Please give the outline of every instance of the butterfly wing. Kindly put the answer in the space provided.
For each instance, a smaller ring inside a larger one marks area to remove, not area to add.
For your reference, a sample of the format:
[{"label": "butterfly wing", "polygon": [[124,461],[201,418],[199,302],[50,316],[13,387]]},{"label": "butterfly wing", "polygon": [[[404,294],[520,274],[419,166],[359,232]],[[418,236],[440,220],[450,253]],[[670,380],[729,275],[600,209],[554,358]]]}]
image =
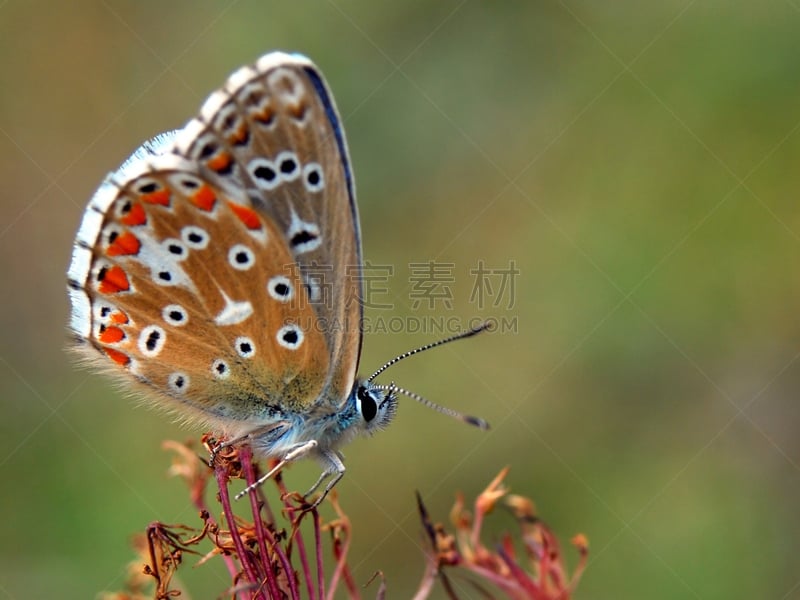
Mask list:
[{"label": "butterfly wing", "polygon": [[71,325],[79,340],[104,355],[106,366],[121,368],[184,414],[236,435],[320,404],[337,405],[345,399],[355,375],[361,343],[360,239],[349,164],[338,117],[321,76],[307,59],[272,53],[232,75],[223,89],[210,96],[198,117],[173,136],[162,137],[129,160],[118,173],[103,184],[90,203],[78,233],[68,276],[72,310]]},{"label": "butterfly wing", "polygon": [[203,175],[224,189],[243,190],[253,209],[271,219],[282,232],[300,273],[316,315],[315,327],[323,331],[330,363],[318,403],[337,406],[345,400],[354,382],[361,348],[362,298],[360,231],[353,181],[346,143],[339,116],[328,88],[316,67],[306,57],[271,52],[251,66],[243,67],[231,76],[223,89],[211,95],[200,111],[199,117],[188,124],[178,137],[176,151],[198,164]]}]

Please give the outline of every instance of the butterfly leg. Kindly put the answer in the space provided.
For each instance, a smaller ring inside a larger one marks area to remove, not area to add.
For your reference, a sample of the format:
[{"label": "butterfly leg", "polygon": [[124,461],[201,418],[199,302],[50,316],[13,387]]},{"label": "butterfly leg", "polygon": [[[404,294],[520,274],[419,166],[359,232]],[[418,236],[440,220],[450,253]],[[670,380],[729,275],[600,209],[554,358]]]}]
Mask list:
[{"label": "butterfly leg", "polygon": [[248,486],[236,495],[235,498],[237,500],[259,487],[266,481],[279,471],[288,463],[303,457],[316,448],[318,444],[316,440],[310,440],[310,441],[298,443],[292,447],[276,465],[254,483]]},{"label": "butterfly leg", "polygon": [[341,453],[331,450],[326,450],[319,455],[322,460],[326,463],[323,472],[313,486],[304,494],[304,498],[306,498],[316,491],[323,481],[329,476],[333,476],[326,486],[319,498],[316,499],[310,508],[316,508],[325,498],[330,491],[339,481],[343,476],[346,470]]}]

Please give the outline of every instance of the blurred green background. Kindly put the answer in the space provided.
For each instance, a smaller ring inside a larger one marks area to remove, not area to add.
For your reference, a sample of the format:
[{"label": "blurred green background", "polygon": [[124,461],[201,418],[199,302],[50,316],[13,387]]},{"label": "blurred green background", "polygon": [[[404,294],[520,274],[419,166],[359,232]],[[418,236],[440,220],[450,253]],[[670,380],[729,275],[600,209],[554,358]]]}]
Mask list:
[{"label": "blurred green background", "polygon": [[[413,495],[419,489],[435,519],[444,521],[457,489],[473,496],[506,464],[512,491],[530,496],[562,541],[581,531],[591,540],[590,562],[576,598],[800,598],[800,436],[800,263],[800,4],[791,0],[623,2],[370,2],[46,2],[13,0],[0,4],[0,175],[5,183],[0,205],[2,457],[0,598],[93,598],[98,591],[120,588],[131,553],[127,538],[151,521],[195,522],[182,483],[168,478],[160,440],[195,435],[130,401],[107,380],[76,368],[65,353],[67,308],[64,275],[83,208],[99,182],[146,138],[185,123],[231,71],[273,48],[301,51],[318,63],[334,92],[345,125],[357,180],[366,259],[395,270],[385,283],[392,308],[369,310],[369,319],[504,316],[517,330],[487,335],[411,359],[391,372],[392,379],[440,403],[485,417],[495,427],[485,434],[405,401],[393,426],[372,440],[358,440],[346,449],[348,473],[337,490],[355,528],[350,564],[361,584],[380,568],[393,598],[410,597],[423,572],[422,538]],[[452,306],[414,307],[412,264],[430,261],[448,266]],[[367,334],[361,369],[366,373],[400,351],[442,336],[429,331]],[[496,274],[514,264],[519,271],[510,300],[478,307],[471,270],[481,261]],[[218,570],[205,567],[184,572],[195,598],[216,597],[226,585]],[[315,464],[301,464],[287,473],[292,487],[304,488],[318,474]],[[458,585],[462,597],[477,597],[473,587]],[[512,523],[499,514],[497,530]]]}]

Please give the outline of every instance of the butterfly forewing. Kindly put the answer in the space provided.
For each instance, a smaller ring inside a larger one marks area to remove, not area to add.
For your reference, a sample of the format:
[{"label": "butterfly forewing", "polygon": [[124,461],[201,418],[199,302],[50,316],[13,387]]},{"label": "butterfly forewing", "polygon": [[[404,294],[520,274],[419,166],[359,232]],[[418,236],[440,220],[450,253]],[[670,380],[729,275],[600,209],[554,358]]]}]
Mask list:
[{"label": "butterfly forewing", "polygon": [[271,220],[284,239],[290,254],[288,263],[274,266],[298,270],[314,312],[312,319],[300,321],[305,332],[312,328],[324,333],[324,351],[330,364],[317,402],[336,406],[345,400],[354,382],[361,342],[361,265],[358,219],[346,146],[335,107],[320,74],[306,58],[270,53],[252,67],[244,67],[230,77],[223,90],[211,95],[198,116],[179,135],[175,150],[197,164],[203,177],[234,193],[239,190],[242,205]]},{"label": "butterfly forewing", "polygon": [[192,165],[175,156],[156,157],[140,168],[140,173],[118,182],[105,183],[104,193],[89,206],[94,215],[106,204],[98,227],[82,226],[70,273],[73,301],[88,302],[87,325],[78,319],[72,326],[109,361],[128,371],[133,377],[193,413],[197,419],[211,424],[224,423],[227,431],[235,433],[281,419],[284,410],[300,410],[319,396],[329,363],[322,334],[313,328],[305,331],[292,324],[315,318],[300,275],[289,266],[293,260],[279,228],[267,217],[243,210],[242,204],[192,172]]}]

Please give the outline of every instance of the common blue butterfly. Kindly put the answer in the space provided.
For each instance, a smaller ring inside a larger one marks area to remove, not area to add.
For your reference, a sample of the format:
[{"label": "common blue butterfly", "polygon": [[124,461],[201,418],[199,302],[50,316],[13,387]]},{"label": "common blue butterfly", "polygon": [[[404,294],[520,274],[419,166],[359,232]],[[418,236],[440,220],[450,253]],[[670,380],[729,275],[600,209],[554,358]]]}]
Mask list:
[{"label": "common blue butterfly", "polygon": [[338,448],[360,433],[371,434],[388,424],[395,412],[399,392],[481,428],[489,427],[484,421],[439,406],[395,385],[378,385],[372,380],[390,365],[416,352],[483,331],[483,325],[399,356],[367,378],[356,377],[362,342],[361,245],[352,171],[340,119],[328,87],[316,67],[304,56],[274,52],[236,71],[183,129],[163,134],[146,143],[102,183],[87,206],[75,241],[68,276],[72,333],[90,363],[147,392],[157,405],[225,436],[225,444],[248,443],[257,456],[281,459],[277,467],[308,454],[320,460],[324,471],[307,495],[332,475],[317,504],[346,471]]}]

